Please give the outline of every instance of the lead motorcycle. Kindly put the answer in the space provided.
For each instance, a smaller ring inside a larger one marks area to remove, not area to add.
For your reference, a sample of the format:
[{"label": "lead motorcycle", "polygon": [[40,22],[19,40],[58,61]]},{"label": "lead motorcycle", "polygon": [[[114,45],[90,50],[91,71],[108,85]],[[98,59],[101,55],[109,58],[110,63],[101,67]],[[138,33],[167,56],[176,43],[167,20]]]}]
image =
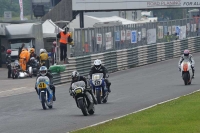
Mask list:
[{"label": "lead motorcycle", "polygon": [[46,76],[42,76],[38,77],[38,78],[36,82],[37,89],[39,94],[39,98],[41,102],[43,108],[45,111],[47,107],[51,109],[53,106],[53,93],[51,89],[50,88],[50,79]]},{"label": "lead motorcycle", "polygon": [[94,102],[91,95],[85,88],[85,82],[83,81],[79,81],[72,84],[72,93],[75,100],[78,108],[81,109],[82,112],[84,116],[87,116],[88,114],[93,115],[95,112]]},{"label": "lead motorcycle", "polygon": [[185,85],[190,85],[192,81],[192,75],[193,75],[190,61],[186,60],[184,60],[181,64],[181,70],[182,78],[184,82]]},{"label": "lead motorcycle", "polygon": [[[105,103],[107,102],[109,93],[108,92],[107,85],[106,87],[106,82],[105,82],[103,77],[103,73],[94,73],[96,74],[92,74],[92,83],[91,81],[92,88],[94,88],[94,90],[93,90],[95,95],[96,95],[96,97],[98,104]],[[102,86],[104,86],[104,89],[105,93],[103,96],[103,90]],[[107,77],[108,79],[108,74]]]}]

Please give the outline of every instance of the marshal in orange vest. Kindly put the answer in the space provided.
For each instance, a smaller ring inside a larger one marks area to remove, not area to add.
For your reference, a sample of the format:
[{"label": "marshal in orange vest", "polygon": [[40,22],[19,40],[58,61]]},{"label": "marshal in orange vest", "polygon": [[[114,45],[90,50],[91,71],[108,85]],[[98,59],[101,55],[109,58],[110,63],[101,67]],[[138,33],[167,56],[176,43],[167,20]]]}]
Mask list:
[{"label": "marshal in orange vest", "polygon": [[68,37],[71,35],[69,33],[65,34],[62,32],[60,32],[61,38],[60,39],[60,43],[67,44],[68,42]]}]

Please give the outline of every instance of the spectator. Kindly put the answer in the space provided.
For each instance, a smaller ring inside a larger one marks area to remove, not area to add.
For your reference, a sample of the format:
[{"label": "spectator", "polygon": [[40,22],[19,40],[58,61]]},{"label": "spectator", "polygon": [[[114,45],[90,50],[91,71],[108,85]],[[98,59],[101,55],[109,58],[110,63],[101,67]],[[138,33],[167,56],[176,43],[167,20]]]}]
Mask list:
[{"label": "spectator", "polygon": [[67,51],[67,45],[68,43],[73,41],[72,37],[71,39],[69,32],[68,34],[69,28],[67,27],[64,32],[62,30],[58,35],[57,33],[57,38],[60,38],[60,42],[59,40],[60,44],[60,58],[62,62],[63,60],[65,64],[66,63]]},{"label": "spectator", "polygon": [[[54,61],[56,64],[56,50],[57,42],[55,40],[52,45],[52,52],[51,50],[52,54],[51,52],[52,61],[52,65],[54,65]],[[55,57],[54,58],[54,56],[55,56]]]}]

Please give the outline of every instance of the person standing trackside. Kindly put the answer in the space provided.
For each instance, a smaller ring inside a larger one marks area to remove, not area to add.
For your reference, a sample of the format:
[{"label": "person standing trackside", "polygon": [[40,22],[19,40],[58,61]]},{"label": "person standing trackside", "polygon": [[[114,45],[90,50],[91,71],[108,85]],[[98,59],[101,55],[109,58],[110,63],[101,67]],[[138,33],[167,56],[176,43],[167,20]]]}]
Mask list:
[{"label": "person standing trackside", "polygon": [[20,46],[22,47],[19,47],[18,54],[19,59],[20,58],[20,54],[21,54],[23,47],[24,49],[25,44],[24,43]]},{"label": "person standing trackside", "polygon": [[67,51],[67,45],[68,43],[73,41],[73,40],[68,32],[69,30],[68,26],[66,29],[65,27],[65,31],[61,31],[58,35],[57,33],[57,38],[60,38],[59,43],[60,41],[60,58],[62,62],[63,60],[65,64],[66,63]]},{"label": "person standing trackside", "polygon": [[[54,60],[56,64],[56,49],[57,45],[56,47],[57,44],[55,40],[53,43],[51,52],[52,52],[51,56],[52,60],[52,65],[54,65]],[[55,57],[54,58],[54,56],[55,56]]]}]

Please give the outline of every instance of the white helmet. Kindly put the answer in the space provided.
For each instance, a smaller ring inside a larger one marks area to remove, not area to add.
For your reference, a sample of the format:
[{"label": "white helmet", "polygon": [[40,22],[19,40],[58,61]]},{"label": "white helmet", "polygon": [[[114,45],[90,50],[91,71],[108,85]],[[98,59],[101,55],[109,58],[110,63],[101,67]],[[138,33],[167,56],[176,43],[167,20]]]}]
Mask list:
[{"label": "white helmet", "polygon": [[47,67],[45,66],[41,66],[39,71],[42,76],[45,76],[47,73]]},{"label": "white helmet", "polygon": [[94,61],[94,65],[96,70],[100,70],[101,66],[101,60],[97,59]]},{"label": "white helmet", "polygon": [[40,49],[40,55],[42,52],[46,53],[48,52],[44,49]]}]

